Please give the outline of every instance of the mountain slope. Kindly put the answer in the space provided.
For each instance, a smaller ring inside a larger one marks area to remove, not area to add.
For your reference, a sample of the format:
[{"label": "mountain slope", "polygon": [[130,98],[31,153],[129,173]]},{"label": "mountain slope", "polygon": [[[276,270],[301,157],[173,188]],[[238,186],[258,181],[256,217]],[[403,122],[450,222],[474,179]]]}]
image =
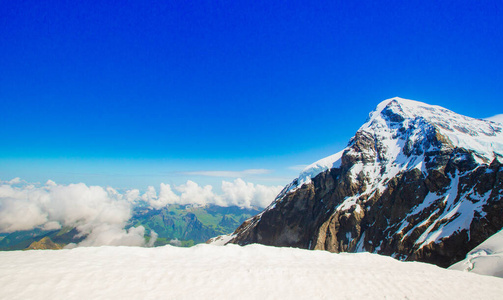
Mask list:
[{"label": "mountain slope", "polygon": [[78,230],[76,228],[68,227],[64,227],[56,230],[44,230],[37,228],[33,230],[20,231],[4,234],[0,239],[0,251],[21,250],[28,248],[33,244],[41,241],[46,238],[50,240],[56,244],[64,246],[70,243],[74,243],[77,244],[86,238],[80,235]]},{"label": "mountain slope", "polygon": [[366,251],[388,255],[404,260],[416,260],[433,263],[445,267],[464,258],[467,252],[503,227],[503,194],[503,170],[501,166],[503,155],[503,124],[462,116],[441,107],[399,98],[391,98],[380,103],[364,125],[358,130],[345,149],[308,167],[280,193],[274,202],[260,214],[242,224],[235,232],[230,242],[243,245],[253,243],[280,246],[290,246],[311,249],[322,249],[334,252],[353,252]]},{"label": "mountain slope", "polygon": [[50,238],[50,237],[47,236],[36,242],[31,243],[29,247],[25,250],[45,250],[49,249],[56,250],[63,249],[63,245],[54,243]]}]

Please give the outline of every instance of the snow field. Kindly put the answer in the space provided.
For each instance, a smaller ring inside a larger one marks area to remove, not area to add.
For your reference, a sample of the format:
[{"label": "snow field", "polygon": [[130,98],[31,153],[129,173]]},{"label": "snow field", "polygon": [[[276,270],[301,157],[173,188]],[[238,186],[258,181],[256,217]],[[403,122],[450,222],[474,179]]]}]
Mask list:
[{"label": "snow field", "polygon": [[324,251],[314,251],[253,245],[242,247],[235,245],[220,246],[208,245],[200,245],[190,248],[180,248],[169,246],[154,248],[124,247],[85,247],[68,250],[44,250],[0,252],[0,299],[7,299],[313,299],[500,299],[503,294],[503,279],[443,269],[432,265],[414,262],[401,262],[388,257],[368,253],[346,254],[335,254]]},{"label": "snow field", "polygon": [[465,259],[449,267],[449,269],[466,271],[481,274],[495,276],[503,278],[503,230],[501,230],[470,251]]}]

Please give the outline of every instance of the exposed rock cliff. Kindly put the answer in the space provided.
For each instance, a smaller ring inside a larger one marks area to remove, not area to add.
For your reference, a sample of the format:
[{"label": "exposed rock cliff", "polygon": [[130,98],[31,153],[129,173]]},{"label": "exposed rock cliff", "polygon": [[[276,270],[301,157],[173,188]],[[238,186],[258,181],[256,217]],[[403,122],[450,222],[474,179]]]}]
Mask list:
[{"label": "exposed rock cliff", "polygon": [[260,214],[244,222],[235,232],[230,242],[243,245],[252,243],[326,250],[333,252],[353,252],[366,251],[393,256],[402,260],[414,260],[428,262],[445,267],[464,258],[467,252],[503,227],[503,125],[498,123],[466,117],[440,107],[400,98],[394,98],[381,102],[364,125],[360,128],[344,150],[311,165],[281,192],[273,203]]}]

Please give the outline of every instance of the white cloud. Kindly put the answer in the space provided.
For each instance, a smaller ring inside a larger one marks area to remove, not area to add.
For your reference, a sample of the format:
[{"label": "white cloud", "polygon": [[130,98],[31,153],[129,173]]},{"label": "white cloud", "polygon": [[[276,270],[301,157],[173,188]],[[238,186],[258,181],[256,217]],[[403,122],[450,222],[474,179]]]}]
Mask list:
[{"label": "white cloud", "polygon": [[48,180],[45,184],[45,185],[50,186],[56,186],[57,185],[54,181],[50,180]]},{"label": "white cloud", "polygon": [[150,238],[146,246],[149,247],[153,247],[158,237],[158,234],[153,230],[151,230],[150,233]]},{"label": "white cloud", "polygon": [[265,207],[271,203],[282,188],[281,186],[273,186],[255,185],[252,183],[247,183],[239,178],[231,182],[222,181],[222,189],[223,193],[222,198],[223,202],[228,206],[232,205],[249,208],[253,206],[258,207]]},{"label": "white cloud", "polygon": [[231,182],[223,181],[221,187],[222,193],[218,194],[214,192],[212,185],[201,186],[194,182],[189,180],[183,185],[176,186],[172,189],[170,185],[161,183],[158,197],[154,187],[149,186],[147,190],[140,198],[146,202],[154,209],[159,209],[170,204],[176,204],[185,205],[189,204],[202,205],[212,204],[220,206],[236,206],[249,208],[254,207],[264,208],[272,202],[278,193],[282,190],[283,186],[267,186],[250,183],[238,178]]},{"label": "white cloud", "polygon": [[100,246],[104,245],[117,246],[146,246],[144,238],[145,230],[144,226],[132,227],[127,230],[118,226],[114,226],[114,224],[103,223],[98,226],[93,228],[85,240],[80,243],[79,242],[79,246]]},{"label": "white cloud", "polygon": [[170,204],[180,204],[180,197],[175,194],[171,189],[171,185],[162,183],[161,182],[160,187],[159,197],[157,194],[153,186],[149,186],[146,193],[141,198],[148,203],[152,207],[155,209],[159,209],[166,206]]},{"label": "white cloud", "polygon": [[170,240],[169,243],[170,245],[174,246],[181,247],[182,245],[181,241],[175,238],[175,239]]},{"label": "white cloud", "polygon": [[213,187],[211,185],[207,185],[203,187],[200,186],[196,183],[192,181],[188,180],[186,183],[175,188],[177,191],[181,192],[180,200],[179,204],[196,204],[200,205],[213,204],[221,205],[218,200],[216,195],[212,191]]},{"label": "white cloud", "polygon": [[172,190],[170,185],[161,183],[160,185],[160,189],[158,201],[159,201],[161,205],[165,206],[166,204],[173,203],[180,201],[180,197],[175,194]]},{"label": "white cloud", "polygon": [[141,197],[142,200],[152,205],[151,203],[157,201],[157,194],[155,188],[152,186],[148,186],[147,190]]},{"label": "white cloud", "polygon": [[137,189],[131,189],[133,190],[128,190],[126,191],[124,196],[127,201],[131,203],[135,202],[140,196],[140,191]]},{"label": "white cloud", "polygon": [[248,170],[236,171],[200,171],[184,172],[181,174],[188,175],[204,176],[215,177],[226,177],[235,178],[244,177],[252,175],[262,175],[271,173],[273,171],[266,169],[246,169]]},{"label": "white cloud", "polygon": [[176,186],[160,183],[159,195],[153,186],[149,186],[145,193],[141,194],[139,190],[134,189],[121,193],[110,187],[88,186],[83,183],[64,185],[58,184],[50,180],[44,185],[35,186],[19,179],[0,182],[0,232],[7,233],[38,228],[46,230],[56,230],[66,226],[76,228],[85,239],[76,246],[124,245],[131,246],[152,246],[158,235],[152,231],[149,243],[145,243],[145,229],[141,226],[134,228],[125,229],[128,222],[132,215],[132,207],[141,200],[155,210],[171,204],[178,204],[185,205],[189,204],[202,205],[212,204],[222,206],[256,207],[263,208],[270,204],[281,190],[282,186],[267,186],[254,184],[238,178],[233,181],[222,181],[220,193],[216,193],[211,185],[200,186],[195,182],[189,180],[184,184]]},{"label": "white cloud", "polygon": [[66,185],[59,185],[49,180],[46,185],[39,187],[33,185],[17,186],[6,184],[0,185],[0,232],[10,232],[40,228],[48,230],[58,229],[64,226],[74,227],[86,238],[78,245],[83,246],[118,245],[132,245],[141,246],[145,244],[143,236],[145,231],[143,227],[123,229],[131,216],[131,203],[122,195],[112,188],[104,188],[97,186],[88,186],[82,183]]},{"label": "white cloud", "polygon": [[42,191],[34,193],[30,190],[20,190],[7,185],[2,185],[0,188],[0,232],[12,232],[22,230],[29,230],[48,222],[48,213],[43,210],[42,203],[46,202],[47,195]]},{"label": "white cloud", "polygon": [[13,179],[8,182],[8,184],[12,185],[19,184],[22,182],[20,178],[18,177],[17,177]]},{"label": "white cloud", "polygon": [[495,122],[497,122],[503,124],[503,114],[499,114],[494,116],[486,118],[485,119],[485,120],[489,120]]},{"label": "white cloud", "polygon": [[47,230],[48,231],[61,229],[62,227],[60,223],[56,221],[50,221],[46,223],[45,223],[42,228],[43,230]]}]

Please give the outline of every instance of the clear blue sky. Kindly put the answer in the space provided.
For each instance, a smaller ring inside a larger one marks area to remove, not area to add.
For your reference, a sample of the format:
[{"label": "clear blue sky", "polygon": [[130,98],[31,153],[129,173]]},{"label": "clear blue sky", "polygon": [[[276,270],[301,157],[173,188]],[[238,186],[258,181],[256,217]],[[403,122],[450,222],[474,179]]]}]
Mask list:
[{"label": "clear blue sky", "polygon": [[213,177],[186,172],[207,171],[242,171],[250,169],[268,169],[260,174],[243,173],[244,180],[266,184],[285,184],[299,173],[294,166],[310,163],[340,150],[381,100],[397,96],[436,104],[473,117],[487,117],[503,112],[503,2],[498,1],[30,1],[1,1],[0,14],[0,179],[6,180],[18,176],[30,181],[54,180],[60,183],[80,182],[121,187],[143,187],[161,182],[179,184],[188,179],[213,184],[229,177]]}]

